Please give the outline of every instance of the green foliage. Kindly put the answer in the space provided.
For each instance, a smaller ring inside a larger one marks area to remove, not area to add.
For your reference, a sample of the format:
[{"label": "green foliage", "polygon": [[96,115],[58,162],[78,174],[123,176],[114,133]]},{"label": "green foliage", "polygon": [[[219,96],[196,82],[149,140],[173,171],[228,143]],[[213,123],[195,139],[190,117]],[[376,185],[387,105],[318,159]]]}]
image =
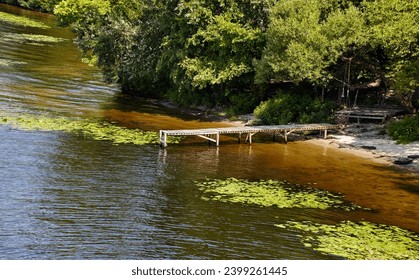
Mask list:
[{"label": "green foliage", "polygon": [[106,16],[110,13],[111,9],[111,4],[109,0],[64,0],[59,3],[54,9],[54,13],[58,15],[61,25],[72,25],[76,28],[83,28],[88,29],[89,26],[92,30],[93,29],[99,25],[106,20]]},{"label": "green foliage", "polygon": [[[181,61],[180,65],[185,72],[186,76],[191,82],[192,86],[201,89],[213,85],[223,84],[252,71],[252,64],[253,52],[261,48],[257,46],[262,42],[262,34],[260,29],[253,27],[247,23],[247,19],[236,1],[218,1],[227,5],[220,7],[220,12],[210,7],[202,7],[201,13],[205,10],[205,16],[201,21],[205,18],[206,26],[199,22],[195,25],[200,28],[186,40],[187,54]],[[191,14],[194,10],[181,0],[180,5],[184,4],[185,8],[182,12],[186,18],[191,18]],[[193,21],[189,21],[190,26]]]},{"label": "green foliage", "polygon": [[236,115],[252,113],[257,106],[261,102],[261,98],[262,98],[261,94],[257,94],[256,89],[254,92],[250,91],[244,92],[232,93],[227,96],[228,100],[227,109],[227,113],[231,115]]},{"label": "green foliage", "polygon": [[255,117],[263,124],[272,125],[294,123],[316,123],[329,122],[333,120],[333,113],[336,106],[333,102],[324,102],[319,99],[313,98],[311,95],[302,93],[286,93],[280,92],[273,98],[261,103],[255,110],[254,113]]},{"label": "green foliage", "polygon": [[267,180],[256,181],[254,182],[242,179],[229,178],[225,180],[209,180],[202,182],[196,182],[197,186],[205,193],[204,199],[217,201],[239,203],[255,205],[266,207],[291,208],[310,208],[323,209],[336,208],[351,211],[360,207],[349,203],[345,203],[342,196],[333,194],[329,192],[300,186],[293,186],[285,181]]},{"label": "green foliage", "polygon": [[82,50],[85,56],[84,60],[90,63],[95,63],[102,68],[105,78],[110,82],[116,82],[121,84],[123,88],[133,88],[132,84],[137,84],[136,77],[137,71],[133,65],[147,65],[147,62],[138,57],[136,37],[139,28],[137,24],[143,13],[144,4],[142,0],[136,0],[132,1],[124,0],[115,1],[109,0],[63,0],[55,7],[54,11],[58,18],[61,25],[66,26],[70,26],[77,34],[77,44]]},{"label": "green foliage", "polygon": [[[120,84],[123,91],[131,94],[168,96],[183,104],[201,104],[226,105],[237,104],[232,111],[249,111],[257,102],[260,89],[267,84],[284,82],[307,83],[332,89],[348,87],[352,90],[380,79],[384,88],[396,90],[405,106],[412,108],[412,96],[418,85],[419,26],[416,22],[419,17],[419,1],[391,0],[362,1],[358,0],[239,0],[211,0],[207,1],[161,0],[3,0],[26,7],[48,10],[55,6],[54,12],[63,26],[71,26],[77,35],[77,43],[84,53],[84,61],[102,68],[106,80]],[[309,115],[302,119],[313,118]],[[243,100],[252,100],[247,104]]]},{"label": "green foliage", "polygon": [[42,11],[43,12],[52,12],[56,4],[57,4],[62,0],[18,0],[19,5],[25,8]]},{"label": "green foliage", "polygon": [[407,117],[400,121],[394,121],[389,123],[388,130],[389,135],[391,136],[393,140],[397,140],[400,143],[409,143],[415,141],[419,141],[419,114]]},{"label": "green foliage", "polygon": [[394,0],[358,1],[287,0],[277,2],[270,12],[270,23],[266,33],[266,45],[261,59],[255,60],[256,72],[256,81],[260,83],[290,81],[297,83],[307,81],[313,84],[330,87],[345,86],[360,87],[373,81],[381,80],[383,87],[397,89],[406,107],[411,107],[412,90],[416,89],[418,85],[417,70],[419,26],[416,21],[419,16],[419,1]]},{"label": "green foliage", "polygon": [[403,104],[410,109],[412,106],[412,92],[418,88],[419,82],[418,70],[419,58],[419,26],[416,21],[419,17],[419,1],[393,0],[377,0],[375,1],[364,1],[363,4],[365,17],[369,27],[368,31],[370,47],[383,51],[384,56],[378,69],[383,72],[383,76],[387,79],[387,84],[396,90],[400,96]]},{"label": "green foliage", "polygon": [[227,95],[231,92],[245,92],[252,86],[254,73],[252,61],[255,56],[260,56],[264,41],[262,29],[267,25],[267,8],[272,0],[249,0],[243,1],[223,0],[201,1],[144,1],[74,0],[64,0],[54,9],[62,25],[70,25],[78,35],[77,42],[87,57],[94,58],[103,70],[108,80],[120,83],[124,91],[143,94],[150,92],[154,95],[160,91],[169,92],[178,100],[184,101],[194,94],[198,101],[203,94],[216,100],[228,100]]},{"label": "green foliage", "polygon": [[309,222],[288,222],[285,224],[276,225],[280,228],[289,228],[303,232],[300,236],[304,245],[325,254],[341,256],[347,259],[356,260],[417,260],[419,257],[419,237],[414,233],[395,226],[379,225],[367,222],[354,223],[354,222],[347,221],[336,225],[327,225]]},{"label": "green foliage", "polygon": [[360,10],[352,5],[344,5],[341,1],[335,0],[331,1],[313,0],[286,0],[277,2],[270,14],[270,24],[266,33],[267,43],[261,60],[255,62],[258,72],[257,78],[258,82],[263,83],[269,79],[277,81],[291,80],[296,82],[307,81],[317,85],[325,85],[334,78],[334,73],[330,71],[330,67],[337,63],[342,57],[353,50],[354,46],[361,46],[365,44],[365,36],[363,32],[365,24]]}]

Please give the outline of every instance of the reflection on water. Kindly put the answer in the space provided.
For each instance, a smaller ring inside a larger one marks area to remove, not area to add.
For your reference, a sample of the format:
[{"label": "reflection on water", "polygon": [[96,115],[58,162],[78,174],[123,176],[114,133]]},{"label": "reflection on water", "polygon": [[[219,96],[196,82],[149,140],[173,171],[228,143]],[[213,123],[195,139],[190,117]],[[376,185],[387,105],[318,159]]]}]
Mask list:
[{"label": "reflection on water", "polygon": [[[154,145],[114,145],[108,141],[96,141],[79,135],[63,132],[21,131],[2,125],[0,129],[0,245],[0,259],[162,259],[175,258],[198,259],[318,259],[335,257],[322,255],[301,244],[296,232],[273,226],[291,220],[299,221],[308,220],[320,223],[337,223],[344,220],[364,220],[395,225],[419,232],[417,221],[419,217],[417,186],[419,182],[417,174],[405,174],[341,152],[303,142],[285,144],[273,143],[264,136],[255,137],[255,145],[237,144],[234,138],[225,137],[220,148],[210,147],[202,139],[190,137],[180,145],[170,145],[165,151]],[[71,42],[71,33],[56,27],[53,17],[0,5],[0,10],[21,14],[48,24],[53,28],[46,30],[19,27],[0,22],[0,36],[7,32],[21,34],[33,33],[62,38],[67,40],[39,45],[17,43],[12,40],[1,41],[0,58],[14,63],[0,63],[0,109],[3,115],[10,113],[40,114],[55,117],[75,117],[96,121],[105,121],[126,127],[153,130],[172,128],[191,128],[223,126],[227,124],[198,121],[192,116],[161,106],[157,102],[134,99],[118,95],[116,87],[102,84],[98,71],[79,62],[80,54]],[[202,194],[195,182],[207,179],[231,177],[253,180],[270,179],[284,180],[344,194],[347,199],[370,210],[347,211],[304,209],[279,209],[202,200]]]}]

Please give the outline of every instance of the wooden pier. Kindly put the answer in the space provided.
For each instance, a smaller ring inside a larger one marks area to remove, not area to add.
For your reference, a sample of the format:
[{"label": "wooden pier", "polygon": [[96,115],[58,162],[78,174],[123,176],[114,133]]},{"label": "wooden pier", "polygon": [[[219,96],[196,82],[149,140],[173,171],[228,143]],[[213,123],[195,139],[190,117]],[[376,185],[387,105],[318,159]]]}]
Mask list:
[{"label": "wooden pier", "polygon": [[350,119],[356,119],[359,124],[363,120],[379,120],[383,122],[387,119],[399,113],[403,112],[403,109],[397,108],[351,108],[342,110],[336,112],[336,117],[342,122],[348,123]]},{"label": "wooden pier", "polygon": [[312,131],[319,131],[324,133],[324,137],[327,138],[327,131],[330,130],[340,129],[342,125],[326,124],[294,124],[290,125],[257,126],[232,127],[220,128],[198,129],[172,130],[160,130],[160,143],[161,147],[167,147],[167,140],[168,136],[196,136],[215,143],[218,147],[220,143],[220,134],[238,134],[238,140],[240,143],[242,134],[247,134],[246,142],[252,143],[252,136],[258,133],[271,133],[275,136],[276,133],[284,137],[286,143],[289,134],[293,132]]}]

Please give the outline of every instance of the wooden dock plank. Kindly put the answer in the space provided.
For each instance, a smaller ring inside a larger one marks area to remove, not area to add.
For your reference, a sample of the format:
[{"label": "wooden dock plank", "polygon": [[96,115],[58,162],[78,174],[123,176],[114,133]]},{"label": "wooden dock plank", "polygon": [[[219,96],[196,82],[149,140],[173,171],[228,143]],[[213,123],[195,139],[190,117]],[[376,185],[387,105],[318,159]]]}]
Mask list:
[{"label": "wooden dock plank", "polygon": [[403,109],[397,108],[352,108],[348,109],[344,109],[336,112],[336,116],[343,121],[349,122],[349,119],[356,119],[359,124],[361,119],[365,120],[381,120],[383,123],[387,119],[403,111]]},{"label": "wooden dock plank", "polygon": [[243,133],[248,133],[247,140],[252,144],[252,136],[257,133],[282,133],[286,142],[289,133],[297,131],[311,131],[315,130],[324,131],[325,139],[327,136],[327,130],[334,129],[340,129],[341,125],[328,124],[322,123],[324,124],[300,124],[282,125],[260,126],[229,127],[219,128],[195,129],[171,130],[160,130],[160,144],[163,148],[167,146],[167,136],[197,136],[208,140],[209,141],[216,143],[217,147],[219,144],[219,134],[239,134],[239,138]]}]

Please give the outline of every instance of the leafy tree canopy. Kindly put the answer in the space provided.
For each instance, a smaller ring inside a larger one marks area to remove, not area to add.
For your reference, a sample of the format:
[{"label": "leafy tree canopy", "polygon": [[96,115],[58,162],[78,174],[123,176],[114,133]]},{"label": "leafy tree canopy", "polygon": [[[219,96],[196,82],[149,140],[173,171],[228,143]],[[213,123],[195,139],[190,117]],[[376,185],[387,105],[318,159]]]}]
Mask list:
[{"label": "leafy tree canopy", "polygon": [[270,24],[266,34],[267,41],[262,60],[255,62],[258,69],[258,82],[265,82],[267,78],[276,81],[289,81],[300,82],[305,80],[315,84],[326,84],[333,79],[335,73],[330,71],[332,66],[339,62],[341,58],[366,44],[366,39],[363,33],[365,22],[359,9],[350,3],[343,3],[337,0],[328,1],[316,0],[285,0],[277,2],[270,14]]},{"label": "leafy tree canopy", "polygon": [[247,97],[253,102],[263,95],[262,91],[266,85],[284,82],[305,83],[335,90],[339,86],[352,90],[379,81],[382,88],[395,90],[407,106],[411,106],[414,93],[418,87],[419,50],[418,46],[419,30],[419,0],[205,0],[0,0],[27,7],[50,10],[55,6],[54,11],[62,25],[71,26],[77,35],[77,44],[83,50],[86,60],[101,67],[106,80],[119,83],[125,92],[140,94],[167,94],[184,103],[209,97],[219,103],[227,104]]},{"label": "leafy tree canopy", "polygon": [[[419,16],[419,1],[395,0],[358,1],[284,0],[276,3],[269,15],[270,22],[266,35],[266,45],[261,59],[254,62],[257,70],[256,81],[260,83],[290,81],[298,83],[308,81],[314,85],[331,86],[335,81],[344,85],[356,87],[366,83],[379,80],[384,87],[398,90],[408,107],[415,90],[418,86],[418,49],[419,27],[417,20]],[[341,76],[348,75],[348,79]]]},{"label": "leafy tree canopy", "polygon": [[414,91],[419,87],[419,27],[418,23],[419,13],[419,0],[408,1],[400,0],[378,0],[374,1],[365,1],[363,5],[365,17],[368,24],[369,42],[372,48],[383,50],[384,56],[381,70],[385,73],[389,86],[398,92],[406,106],[412,107],[412,99]]}]

